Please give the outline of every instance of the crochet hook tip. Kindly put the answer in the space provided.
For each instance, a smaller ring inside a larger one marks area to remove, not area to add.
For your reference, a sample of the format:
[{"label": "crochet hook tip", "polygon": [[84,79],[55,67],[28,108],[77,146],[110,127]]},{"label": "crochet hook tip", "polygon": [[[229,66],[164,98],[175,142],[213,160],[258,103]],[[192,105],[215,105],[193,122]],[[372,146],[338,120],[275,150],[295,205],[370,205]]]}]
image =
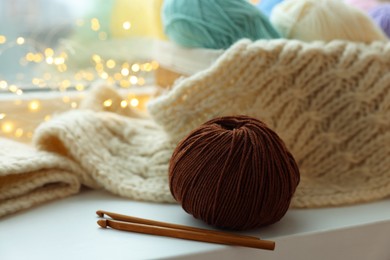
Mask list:
[{"label": "crochet hook tip", "polygon": [[99,217],[103,217],[104,216],[104,212],[101,210],[97,210],[96,213]]},{"label": "crochet hook tip", "polygon": [[105,228],[107,228],[107,220],[105,219],[101,219],[97,221],[97,223],[100,227]]}]

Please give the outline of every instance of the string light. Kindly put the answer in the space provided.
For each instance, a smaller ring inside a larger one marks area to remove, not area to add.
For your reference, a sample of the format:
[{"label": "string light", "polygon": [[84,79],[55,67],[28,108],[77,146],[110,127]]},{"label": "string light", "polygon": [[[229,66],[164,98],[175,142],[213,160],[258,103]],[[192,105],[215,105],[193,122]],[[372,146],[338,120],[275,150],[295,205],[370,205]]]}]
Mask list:
[{"label": "string light", "polygon": [[67,90],[67,88],[71,86],[71,82],[68,80],[64,80],[60,82],[59,86],[59,90],[62,91],[62,92]]},{"label": "string light", "polygon": [[[8,117],[5,113],[0,113],[0,119],[3,123],[0,126],[0,133],[7,135],[9,137],[18,138],[22,138],[29,141],[32,137],[33,133],[30,129],[25,129],[22,127],[17,127],[15,122],[11,120],[4,121],[5,118]],[[128,99],[126,100],[121,100],[120,103],[121,108],[125,108],[129,106],[140,109],[144,107],[146,103],[148,98],[143,98],[135,97],[134,94],[129,94]],[[26,113],[33,112],[37,111],[42,108],[42,102],[37,100],[33,100],[27,103],[27,109]],[[74,101],[70,102],[70,96],[64,96],[62,101],[69,103],[71,108],[78,108],[78,103]],[[103,102],[103,107],[110,107],[114,104],[112,99],[108,99]],[[42,121],[48,121],[52,119],[52,115],[48,114],[42,118]],[[22,103],[17,102],[21,105]]]},{"label": "string light", "polygon": [[51,65],[49,64],[53,64],[54,60],[53,57],[49,56],[50,57],[46,57],[46,59],[45,59],[47,64]]},{"label": "string light", "polygon": [[106,72],[102,72],[100,75],[101,78],[104,79],[108,79],[109,77],[108,73]]},{"label": "string light", "polygon": [[98,19],[96,18],[92,18],[91,21],[91,29],[94,31],[98,31],[100,28],[100,24]]},{"label": "string light", "polygon": [[6,43],[7,38],[5,37],[7,36],[1,35],[0,36],[0,44],[2,44]]},{"label": "string light", "polygon": [[11,122],[7,121],[3,123],[1,128],[4,133],[8,134],[12,132],[14,128],[14,124]]},{"label": "string light", "polygon": [[16,39],[16,43],[19,45],[23,45],[25,43],[25,39],[23,37],[19,37]]},{"label": "string light", "polygon": [[42,54],[40,53],[38,53],[34,55],[34,57],[33,62],[38,63],[42,62],[44,58]]},{"label": "string light", "polygon": [[[44,87],[51,86],[61,91],[66,91],[71,85],[79,92],[84,91],[89,83],[99,77],[106,80],[106,82],[118,84],[121,88],[129,88],[135,85],[142,86],[145,84],[145,75],[150,72],[159,68],[159,64],[157,61],[139,62],[134,63],[107,57],[102,57],[98,52],[90,56],[94,64],[91,68],[79,70],[70,75],[68,73],[68,52],[58,52],[49,47],[35,46],[34,39],[27,39],[21,36],[13,42],[13,46],[20,45],[29,44],[28,50],[19,61],[19,65],[26,66],[30,63],[42,63],[46,66],[51,66],[54,70],[46,70],[42,75],[38,75],[30,79],[33,85],[37,87]],[[6,134],[10,137],[29,139],[33,134],[32,129],[24,128],[8,113],[0,113],[0,133]],[[90,25],[90,29],[96,32],[99,40],[107,40],[108,36],[107,32],[101,31],[101,26],[100,22],[97,18],[93,18],[88,21],[77,19],[74,23],[78,26]],[[26,109],[26,113],[33,113],[42,110],[42,104],[39,100],[25,101],[15,98],[13,104],[19,107],[18,112],[22,109]],[[120,101],[120,107],[125,108],[130,106],[135,108],[142,109],[146,103],[145,99],[140,99],[132,93],[131,97]],[[18,95],[24,95],[23,90],[16,84],[10,83],[4,80],[0,80],[0,90],[9,91]],[[68,103],[71,108],[78,108],[78,103],[71,100],[69,96],[65,95],[61,99],[64,104]],[[121,26],[125,30],[130,30],[133,26],[130,21],[124,21]],[[114,100],[108,99],[103,102],[103,107],[111,107]],[[0,45],[7,42],[7,37],[0,34]],[[46,121],[51,120],[52,115],[48,114],[39,120]],[[56,71],[62,74],[53,74],[47,71]],[[21,76],[16,78],[21,81]],[[37,112],[35,117],[40,116]],[[69,57],[74,57],[73,53]]]},{"label": "string light", "polygon": [[33,61],[35,57],[34,53],[29,52],[29,53],[26,54],[25,59],[28,61],[32,62]]},{"label": "string light", "polygon": [[103,104],[104,107],[108,107],[112,106],[112,102],[113,103],[111,99],[108,99],[104,101]]},{"label": "string light", "polygon": [[141,69],[140,68],[139,64],[136,63],[132,65],[131,69],[133,72],[137,72]]},{"label": "string light", "polygon": [[24,130],[21,128],[17,128],[15,131],[14,136],[19,138],[23,136]]},{"label": "string light", "polygon": [[60,72],[65,72],[67,69],[67,65],[65,64],[61,64],[57,66],[57,70]]},{"label": "string light", "polygon": [[28,105],[28,109],[31,111],[38,111],[40,108],[40,102],[37,100],[32,100],[34,101],[30,101]]},{"label": "string light", "polygon": [[64,64],[65,60],[64,57],[57,57],[55,58],[54,59],[54,64],[59,65]]},{"label": "string light", "polygon": [[8,85],[9,84],[5,81],[3,80],[1,81],[0,82],[0,89],[7,89]]},{"label": "string light", "polygon": [[18,89],[16,85],[10,85],[8,88],[8,90],[12,92],[16,92]]},{"label": "string light", "polygon": [[[78,91],[82,91],[86,88],[80,85],[80,83],[85,81],[93,81],[97,76],[105,80],[109,83],[115,83],[124,88],[128,88],[132,85],[136,85],[143,86],[145,83],[145,78],[133,73],[139,73],[150,72],[159,68],[158,62],[153,60],[145,63],[136,63],[130,64],[124,61],[117,71],[113,70],[117,67],[118,63],[115,59],[111,59],[103,60],[101,56],[97,53],[92,55],[92,59],[95,63],[95,72],[91,71],[86,71],[80,70],[74,73],[74,79],[77,81],[71,83]],[[39,63],[44,61],[47,65],[53,65],[58,72],[62,73],[67,72],[68,66],[66,62],[69,55],[64,51],[57,55],[52,48],[48,47],[42,49],[42,52],[38,52],[30,51],[26,53],[20,61],[20,64],[24,66],[30,62],[35,63]],[[32,84],[39,87],[45,87],[49,85],[45,82],[52,80],[58,82],[58,78],[53,78],[51,74],[47,72],[41,78],[32,78]],[[18,95],[22,95],[24,91],[12,83],[9,87],[7,82],[3,80],[4,81],[0,81],[0,89],[7,90]],[[96,31],[100,30],[100,21],[96,18],[90,19],[91,30]],[[21,36],[16,38],[16,42],[19,46],[24,44],[28,41],[24,37]],[[127,30],[132,27],[131,21],[124,21],[122,24],[123,29]],[[59,83],[54,86],[58,86],[59,90],[63,91],[67,89],[69,84]],[[8,38],[4,35],[0,35],[0,43],[5,43]],[[101,39],[105,40],[107,33],[101,31],[98,33],[102,35]],[[84,21],[79,19],[80,20],[75,21],[78,26],[84,25]],[[30,43],[35,42],[32,39]]]},{"label": "string light", "polygon": [[51,48],[46,48],[44,51],[45,56],[48,57],[52,57],[54,54],[54,50]]},{"label": "string light", "polygon": [[95,65],[95,69],[98,73],[103,71],[104,69],[104,65],[101,63],[99,63]]},{"label": "string light", "polygon": [[84,85],[80,84],[77,84],[75,87],[77,91],[83,91],[85,89]]},{"label": "string light", "polygon": [[112,69],[116,66],[116,64],[114,60],[110,59],[108,60],[107,60],[106,64],[107,68]]},{"label": "string light", "polygon": [[131,27],[131,23],[129,21],[125,21],[122,25],[123,29],[125,30],[129,30]]},{"label": "string light", "polygon": [[121,107],[124,108],[128,106],[128,102],[126,100],[122,100],[120,104]]},{"label": "string light", "polygon": [[9,91],[18,95],[21,95],[23,92],[21,89],[16,86],[17,85],[11,84],[13,85],[9,85],[8,88]]},{"label": "string light", "polygon": [[100,56],[96,54],[93,54],[92,56],[92,60],[96,63],[100,63],[102,60]]},{"label": "string light", "polygon": [[[132,74],[133,73],[139,73],[150,72],[157,69],[159,65],[157,61],[153,61],[144,63],[136,63],[130,64],[124,61],[116,72],[115,69],[119,63],[116,60],[112,59],[103,60],[99,54],[94,54],[90,57],[95,64],[95,73],[85,70],[80,70],[74,73],[73,77],[77,82],[69,82],[67,81],[56,84],[60,91],[65,91],[72,83],[79,92],[86,88],[80,86],[80,82],[84,80],[93,81],[96,75],[97,76],[105,80],[109,83],[116,83],[123,88],[127,88],[133,85],[143,86],[145,83],[145,78]],[[68,54],[62,51],[58,56],[52,48],[45,48],[42,53],[27,52],[24,58],[24,62],[40,62],[44,60],[47,64],[55,66],[56,70],[61,73],[66,72],[68,68],[66,62]],[[42,79],[34,78],[32,80],[33,85],[40,87],[45,87],[48,85],[45,81],[54,80],[51,74],[46,72],[42,77]],[[14,86],[7,90],[20,95],[24,92],[18,88]],[[5,88],[6,82],[1,81],[0,84],[0,88]]]},{"label": "string light", "polygon": [[159,67],[159,63],[156,61],[154,60],[151,62],[152,70],[157,70]]},{"label": "string light", "polygon": [[131,76],[129,80],[132,85],[133,83],[133,85],[137,84],[138,80],[139,79],[135,76]]},{"label": "string light", "polygon": [[40,81],[41,80],[37,78],[33,78],[32,80],[32,84],[37,86],[38,84],[39,86]]},{"label": "string light", "polygon": [[139,104],[139,100],[136,98],[132,98],[130,101],[130,105],[133,107],[137,107]]},{"label": "string light", "polygon": [[121,73],[123,76],[128,76],[129,74],[129,69],[127,68],[122,68]]}]

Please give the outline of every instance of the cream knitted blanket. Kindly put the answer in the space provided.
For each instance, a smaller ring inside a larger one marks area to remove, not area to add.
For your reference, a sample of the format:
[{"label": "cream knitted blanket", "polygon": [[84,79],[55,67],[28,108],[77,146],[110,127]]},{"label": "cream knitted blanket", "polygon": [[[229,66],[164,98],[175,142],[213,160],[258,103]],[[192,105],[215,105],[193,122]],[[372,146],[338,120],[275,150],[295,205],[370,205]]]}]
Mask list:
[{"label": "cream knitted blanket", "polygon": [[[0,140],[0,217],[43,202],[77,193],[81,184],[93,188],[102,188],[119,195],[132,199],[162,202],[173,202],[167,182],[168,162],[176,143],[191,130],[207,120],[217,116],[241,114],[249,115],[264,121],[282,137],[299,164],[301,172],[301,181],[291,205],[295,207],[312,207],[349,204],[384,198],[390,193],[390,44],[376,43],[369,45],[342,42],[322,43],[304,43],[295,41],[277,40],[252,42],[243,39],[225,52],[209,69],[177,82],[169,92],[150,103],[149,111],[153,119],[140,117],[131,111],[120,110],[118,94],[111,89],[101,86],[92,91],[82,110],[68,112],[42,124],[36,131],[32,148],[6,140]],[[112,111],[101,111],[102,101],[109,98],[113,100]]]}]

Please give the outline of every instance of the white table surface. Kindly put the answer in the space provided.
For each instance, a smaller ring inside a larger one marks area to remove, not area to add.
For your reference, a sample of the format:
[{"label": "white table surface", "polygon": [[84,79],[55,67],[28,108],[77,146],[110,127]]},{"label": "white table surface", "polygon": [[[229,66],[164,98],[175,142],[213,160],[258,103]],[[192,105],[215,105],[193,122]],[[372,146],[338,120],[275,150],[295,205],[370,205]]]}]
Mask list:
[{"label": "white table surface", "polygon": [[145,218],[174,223],[205,228],[211,228],[202,222],[185,213],[179,205],[149,203],[126,200],[103,191],[95,191],[87,190],[78,195],[50,203],[0,219],[0,260],[39,259],[39,260],[52,259],[156,259],[302,259],[361,259],[386,260],[390,259],[390,199],[353,206],[321,209],[289,210],[284,218],[276,224],[260,229],[243,233],[276,241],[275,251],[269,251],[247,248],[214,244],[105,229],[100,228],[96,223],[98,218],[94,211],[100,209]]}]

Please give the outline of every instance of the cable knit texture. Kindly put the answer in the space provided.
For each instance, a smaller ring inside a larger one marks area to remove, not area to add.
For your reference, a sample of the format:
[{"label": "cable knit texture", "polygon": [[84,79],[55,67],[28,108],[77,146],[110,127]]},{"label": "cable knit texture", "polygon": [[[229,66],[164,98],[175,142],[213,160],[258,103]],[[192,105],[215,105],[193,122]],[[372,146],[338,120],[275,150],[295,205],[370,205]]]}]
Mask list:
[{"label": "cable knit texture", "polygon": [[160,97],[149,104],[149,109],[156,122],[164,128],[174,142],[178,141],[194,128],[214,117],[243,114],[260,119],[281,136],[299,164],[301,175],[301,182],[293,199],[292,206],[299,207],[315,207],[355,203],[379,199],[390,195],[390,44],[378,42],[368,45],[336,41],[329,43],[316,42],[312,43],[304,43],[296,41],[279,40],[251,42],[243,39],[230,48],[209,69],[177,83],[169,93]]}]

